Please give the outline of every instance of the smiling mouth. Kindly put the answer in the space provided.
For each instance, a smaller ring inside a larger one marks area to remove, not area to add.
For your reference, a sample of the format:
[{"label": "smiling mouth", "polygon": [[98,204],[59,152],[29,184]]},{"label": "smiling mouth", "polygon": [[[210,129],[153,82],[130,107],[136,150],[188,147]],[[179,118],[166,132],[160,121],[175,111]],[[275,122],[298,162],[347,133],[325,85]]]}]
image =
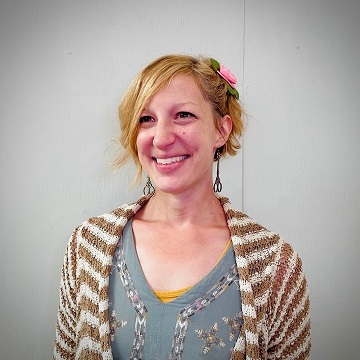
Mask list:
[{"label": "smiling mouth", "polygon": [[180,162],[184,160],[190,156],[187,155],[184,155],[180,156],[168,158],[164,158],[160,159],[161,158],[154,158],[157,164],[167,165],[170,164]]}]

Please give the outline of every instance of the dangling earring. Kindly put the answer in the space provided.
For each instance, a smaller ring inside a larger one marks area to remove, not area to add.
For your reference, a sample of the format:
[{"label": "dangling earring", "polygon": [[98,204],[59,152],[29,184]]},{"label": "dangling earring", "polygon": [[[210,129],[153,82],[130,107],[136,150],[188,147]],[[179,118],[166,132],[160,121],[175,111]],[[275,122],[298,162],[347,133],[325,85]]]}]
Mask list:
[{"label": "dangling earring", "polygon": [[216,178],[213,187],[214,192],[221,192],[222,188],[222,184],[220,180],[219,171],[219,163],[221,154],[221,150],[218,148],[217,147],[215,154],[215,158],[217,162],[217,167]]},{"label": "dangling earring", "polygon": [[144,187],[143,191],[144,195],[150,195],[154,194],[155,190],[154,186],[152,184],[151,180],[149,176],[147,176],[147,181]]}]

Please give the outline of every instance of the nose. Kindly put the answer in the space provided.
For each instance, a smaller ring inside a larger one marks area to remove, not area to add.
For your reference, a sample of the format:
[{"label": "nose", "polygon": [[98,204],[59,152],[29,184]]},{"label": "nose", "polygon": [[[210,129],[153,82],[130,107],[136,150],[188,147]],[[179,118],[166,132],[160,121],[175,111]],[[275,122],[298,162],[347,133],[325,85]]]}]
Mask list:
[{"label": "nose", "polygon": [[158,120],[156,124],[155,131],[153,139],[153,145],[158,148],[161,149],[165,149],[167,148],[174,143],[176,137],[173,124],[169,121],[165,120],[165,121]]}]

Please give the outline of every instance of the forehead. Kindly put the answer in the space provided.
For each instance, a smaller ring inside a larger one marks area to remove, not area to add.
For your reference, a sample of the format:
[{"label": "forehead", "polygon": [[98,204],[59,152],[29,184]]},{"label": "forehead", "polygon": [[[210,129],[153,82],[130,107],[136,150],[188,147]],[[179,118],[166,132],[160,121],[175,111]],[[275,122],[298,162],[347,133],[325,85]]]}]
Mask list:
[{"label": "forehead", "polygon": [[150,99],[146,106],[161,104],[169,102],[186,103],[193,103],[199,105],[204,105],[208,103],[203,96],[200,88],[192,76],[182,74],[178,74],[173,77],[158,90]]}]

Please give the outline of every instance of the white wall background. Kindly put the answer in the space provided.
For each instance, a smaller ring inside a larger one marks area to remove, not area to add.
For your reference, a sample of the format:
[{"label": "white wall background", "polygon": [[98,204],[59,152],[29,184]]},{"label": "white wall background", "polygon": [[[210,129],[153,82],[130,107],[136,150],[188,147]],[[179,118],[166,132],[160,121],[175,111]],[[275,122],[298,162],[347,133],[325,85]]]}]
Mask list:
[{"label": "white wall background", "polygon": [[108,165],[114,154],[113,140],[117,129],[117,106],[123,92],[137,71],[160,54],[176,52],[210,55],[225,63],[240,79],[239,86],[249,117],[243,151],[238,157],[224,161],[221,168],[225,194],[229,196],[234,204],[274,231],[281,233],[301,254],[308,278],[312,303],[313,359],[357,359],[360,287],[358,221],[360,213],[360,73],[358,69],[360,62],[360,2],[356,0],[334,1],[317,0],[293,1],[226,0],[222,2],[211,0],[101,1],[7,0],[0,3],[0,180],[0,359],[49,359],[53,349],[60,269],[67,241],[73,228],[90,216],[97,215],[138,197],[142,189],[128,190],[133,173],[131,165],[116,173],[110,171]]}]

